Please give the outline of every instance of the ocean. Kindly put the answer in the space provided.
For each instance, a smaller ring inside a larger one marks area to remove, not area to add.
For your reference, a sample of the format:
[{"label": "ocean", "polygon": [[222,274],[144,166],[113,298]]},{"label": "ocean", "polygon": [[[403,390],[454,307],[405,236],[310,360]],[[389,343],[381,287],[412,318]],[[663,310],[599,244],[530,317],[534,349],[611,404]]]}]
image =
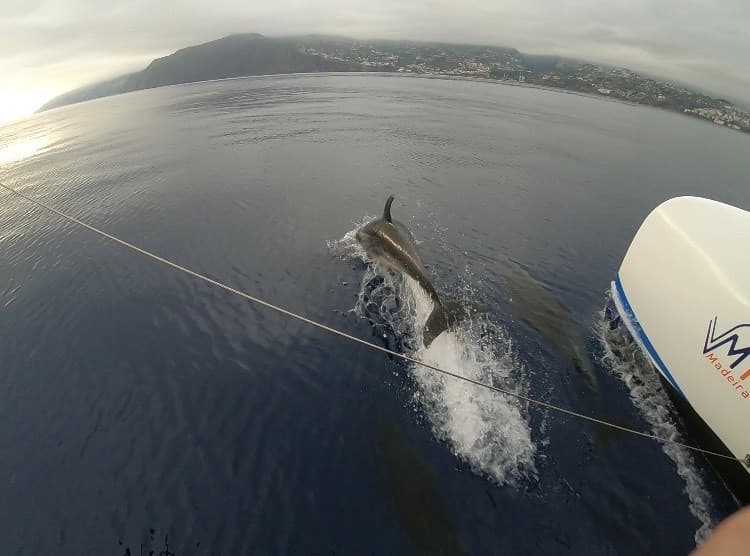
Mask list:
[{"label": "ocean", "polygon": [[[617,432],[439,375],[263,308],[116,244],[0,189],[0,544],[4,554],[334,555],[429,554],[685,554],[736,506],[704,459],[681,449]],[[259,77],[175,86],[121,95],[45,112],[0,129],[0,181],[91,225],[214,279],[344,332],[533,398],[659,435],[682,435],[651,368],[613,361],[601,318],[610,283],[640,222],[662,200],[696,194],[750,209],[750,137],[674,113],[580,95],[479,81],[388,75],[319,74]],[[429,304],[414,283],[368,263],[353,238],[357,227],[380,214],[389,193],[397,195],[391,212],[412,230],[438,291],[450,298],[476,301],[490,309],[424,349],[420,339]]]}]

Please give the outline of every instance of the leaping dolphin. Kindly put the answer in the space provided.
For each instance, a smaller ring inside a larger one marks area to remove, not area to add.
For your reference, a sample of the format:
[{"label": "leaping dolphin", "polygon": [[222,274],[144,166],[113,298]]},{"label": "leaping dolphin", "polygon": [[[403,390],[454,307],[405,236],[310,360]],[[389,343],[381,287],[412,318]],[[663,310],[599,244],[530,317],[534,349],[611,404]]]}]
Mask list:
[{"label": "leaping dolphin", "polygon": [[427,275],[425,267],[417,250],[416,241],[404,224],[391,218],[391,206],[395,196],[391,194],[386,201],[382,217],[367,224],[357,231],[356,238],[370,258],[397,272],[402,273],[412,278],[426,291],[433,303],[434,307],[426,322],[423,337],[423,343],[426,348],[443,332],[461,320],[480,311],[479,306],[451,301],[443,303]]}]

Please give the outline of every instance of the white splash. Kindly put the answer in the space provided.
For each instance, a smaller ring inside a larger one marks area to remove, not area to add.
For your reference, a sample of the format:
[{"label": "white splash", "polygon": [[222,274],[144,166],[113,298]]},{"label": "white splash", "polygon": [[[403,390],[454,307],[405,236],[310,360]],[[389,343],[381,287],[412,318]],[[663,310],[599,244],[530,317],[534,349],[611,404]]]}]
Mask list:
[{"label": "white splash", "polygon": [[[422,335],[425,322],[433,306],[428,296],[414,280],[386,270],[369,260],[354,238],[360,223],[340,240],[329,242],[329,247],[334,254],[346,259],[357,259],[367,262],[354,311],[377,328],[403,352],[434,365],[467,377],[518,392],[524,392],[523,380],[527,372],[514,353],[511,340],[503,328],[483,317],[465,323],[454,332],[443,333],[426,349],[422,344]],[[443,375],[419,365],[409,365],[409,371],[417,386],[414,396],[415,406],[428,418],[435,436],[446,443],[457,457],[467,462],[475,473],[488,477],[498,483],[516,485],[522,480],[536,478],[535,456],[536,450],[524,405],[516,399]],[[468,295],[469,287],[458,293],[459,298]]]},{"label": "white splash", "polygon": [[[660,437],[685,442],[673,417],[675,411],[667,393],[664,389],[657,371],[640,349],[637,343],[631,340],[618,329],[611,330],[607,319],[602,311],[600,318],[598,335],[604,353],[602,361],[629,389],[631,400],[650,427],[650,432]],[[673,444],[662,443],[662,449],[674,463],[678,474],[685,482],[685,491],[688,497],[690,513],[702,524],[695,533],[695,541],[698,546],[709,536],[715,523],[713,516],[711,497],[689,449]]]}]

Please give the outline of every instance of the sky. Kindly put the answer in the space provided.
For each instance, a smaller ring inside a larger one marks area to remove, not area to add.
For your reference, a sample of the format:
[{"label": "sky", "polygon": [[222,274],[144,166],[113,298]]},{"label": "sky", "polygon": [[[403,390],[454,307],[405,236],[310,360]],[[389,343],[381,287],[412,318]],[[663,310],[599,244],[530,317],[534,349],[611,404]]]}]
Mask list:
[{"label": "sky", "polygon": [[750,0],[368,0],[286,0],[238,2],[234,0],[120,0],[114,3],[97,0],[0,0],[0,124],[28,115],[54,96],[83,85],[143,68],[152,60],[183,47],[242,32],[257,32],[270,36],[315,33],[333,34],[363,39],[380,38],[460,42],[515,47],[525,53],[552,54],[612,64],[691,85],[706,92],[750,106]]}]

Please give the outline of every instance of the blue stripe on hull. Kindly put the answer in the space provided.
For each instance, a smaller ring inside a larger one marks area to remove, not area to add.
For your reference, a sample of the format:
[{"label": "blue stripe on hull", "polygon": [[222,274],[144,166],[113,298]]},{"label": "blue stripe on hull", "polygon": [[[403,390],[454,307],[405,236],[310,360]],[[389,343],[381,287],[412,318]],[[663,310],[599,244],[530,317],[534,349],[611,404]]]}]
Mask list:
[{"label": "blue stripe on hull", "polygon": [[647,351],[659,371],[674,389],[684,398],[686,398],[672,375],[657,352],[638,320],[628,300],[623,288],[621,280],[618,273],[615,282],[616,294],[621,305],[627,314],[622,316],[627,319],[632,328],[638,336],[638,341]]}]

